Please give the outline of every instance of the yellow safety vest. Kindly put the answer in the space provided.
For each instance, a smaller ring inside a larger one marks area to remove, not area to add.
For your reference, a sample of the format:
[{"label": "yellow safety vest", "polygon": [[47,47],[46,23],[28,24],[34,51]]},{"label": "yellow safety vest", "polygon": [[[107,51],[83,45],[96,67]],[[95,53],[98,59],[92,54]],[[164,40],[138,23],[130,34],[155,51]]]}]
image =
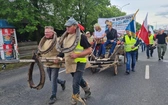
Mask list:
[{"label": "yellow safety vest", "polygon": [[149,44],[154,44],[154,39],[153,41],[154,36],[152,35],[150,35],[149,40]]},{"label": "yellow safety vest", "polygon": [[[76,47],[74,51],[74,53],[80,53],[85,49],[80,45],[80,41],[79,41],[77,46]],[[86,63],[87,61],[86,57],[79,57],[81,58],[76,58],[75,61],[75,63],[79,62],[82,63]],[[79,38],[79,40],[80,40],[80,39]]]},{"label": "yellow safety vest", "polygon": [[136,44],[136,39],[131,36],[131,37],[130,39],[128,35],[125,35],[125,51],[128,52],[133,51],[139,48],[138,47],[138,46],[133,49],[130,47],[134,46],[135,42]]}]

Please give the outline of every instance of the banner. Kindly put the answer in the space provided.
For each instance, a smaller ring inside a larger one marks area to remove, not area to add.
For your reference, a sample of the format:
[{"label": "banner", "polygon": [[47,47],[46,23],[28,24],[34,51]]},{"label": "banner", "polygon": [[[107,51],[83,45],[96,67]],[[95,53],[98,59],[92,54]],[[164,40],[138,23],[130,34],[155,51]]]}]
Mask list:
[{"label": "banner", "polygon": [[123,34],[124,33],[126,28],[130,22],[134,14],[129,14],[131,15],[119,16],[121,17],[107,18],[98,18],[98,23],[104,31],[105,29],[105,25],[106,27],[105,21],[108,20],[112,22],[113,26],[113,28],[117,30],[117,32]]}]

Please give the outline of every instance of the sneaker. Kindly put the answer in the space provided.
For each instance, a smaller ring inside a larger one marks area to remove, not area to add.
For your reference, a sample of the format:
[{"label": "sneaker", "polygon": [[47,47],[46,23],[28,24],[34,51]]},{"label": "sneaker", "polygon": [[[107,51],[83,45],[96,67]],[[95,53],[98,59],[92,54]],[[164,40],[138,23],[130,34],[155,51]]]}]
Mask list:
[{"label": "sneaker", "polygon": [[131,73],[127,70],[126,73],[127,75]]},{"label": "sneaker", "polygon": [[147,57],[148,60],[150,57]]},{"label": "sneaker", "polygon": [[158,60],[160,61],[162,59],[159,58]]},{"label": "sneaker", "polygon": [[65,85],[66,81],[64,80],[62,85],[61,83],[62,90],[64,91],[66,87]]},{"label": "sneaker", "polygon": [[57,96],[53,95],[50,97],[49,104],[54,104],[56,101],[56,97]]},{"label": "sneaker", "polygon": [[162,55],[161,57],[162,61],[164,59]]},{"label": "sneaker", "polygon": [[132,68],[132,72],[135,72],[134,68],[133,70]]}]

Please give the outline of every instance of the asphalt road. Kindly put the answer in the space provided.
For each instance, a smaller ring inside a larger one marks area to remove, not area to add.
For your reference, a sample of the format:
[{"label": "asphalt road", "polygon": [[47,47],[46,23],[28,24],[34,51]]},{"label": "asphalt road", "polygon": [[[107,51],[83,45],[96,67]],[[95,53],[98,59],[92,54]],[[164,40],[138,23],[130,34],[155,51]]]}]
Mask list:
[{"label": "asphalt road", "polygon": [[[104,71],[100,73],[92,74],[90,70],[85,71],[84,77],[89,83],[91,87],[92,96],[87,100],[87,105],[168,105],[168,52],[166,53],[164,61],[158,61],[156,50],[155,51],[153,58],[149,59],[146,58],[145,52],[139,51],[139,59],[136,66],[136,72],[133,72],[129,75],[125,75],[125,65],[119,66],[118,69],[118,75],[116,76],[113,75],[113,68]],[[44,88],[40,90],[36,90],[28,88],[27,80],[27,76],[28,66],[15,70],[13,70],[0,72],[0,105],[48,105],[48,101],[51,94],[51,89],[50,82],[46,74],[46,80]],[[64,69],[61,69],[60,71],[59,77],[66,80],[66,90],[62,91],[60,86],[58,87],[57,102],[53,105],[70,105],[70,100],[72,92],[72,88],[71,84],[72,82],[72,78],[70,74],[65,74]],[[37,68],[35,68],[34,79],[37,83],[39,79],[39,76]],[[81,96],[85,94],[81,88],[81,90]]]}]

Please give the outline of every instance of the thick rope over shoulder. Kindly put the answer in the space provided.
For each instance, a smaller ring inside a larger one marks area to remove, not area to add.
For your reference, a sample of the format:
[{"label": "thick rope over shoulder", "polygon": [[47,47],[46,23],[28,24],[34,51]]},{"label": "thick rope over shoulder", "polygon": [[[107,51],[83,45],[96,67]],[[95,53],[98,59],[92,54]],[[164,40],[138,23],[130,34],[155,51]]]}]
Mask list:
[{"label": "thick rope over shoulder", "polygon": [[42,50],[42,47],[46,40],[46,39],[45,35],[41,40],[38,47],[38,50],[40,54],[45,54],[52,50],[56,45],[57,43],[57,36],[56,31],[53,36],[54,36],[52,40],[52,44],[45,50]]},{"label": "thick rope over shoulder", "polygon": [[[30,88],[33,88],[39,90],[43,88],[45,81],[45,72],[43,66],[43,65],[37,54],[34,53],[33,57],[31,58],[35,60],[35,62],[32,62],[30,65],[30,67],[28,73],[28,83]],[[34,84],[32,74],[33,76],[33,70],[35,63],[37,63],[40,73],[40,81],[38,85],[36,85]]]},{"label": "thick rope over shoulder", "polygon": [[66,37],[67,37],[68,33],[66,32],[63,34],[56,45],[57,52],[58,51],[63,53],[67,53],[70,52],[74,50],[78,44],[78,41],[80,41],[80,31],[79,26],[76,30],[76,38],[73,44],[68,48],[63,48],[63,42]]}]

